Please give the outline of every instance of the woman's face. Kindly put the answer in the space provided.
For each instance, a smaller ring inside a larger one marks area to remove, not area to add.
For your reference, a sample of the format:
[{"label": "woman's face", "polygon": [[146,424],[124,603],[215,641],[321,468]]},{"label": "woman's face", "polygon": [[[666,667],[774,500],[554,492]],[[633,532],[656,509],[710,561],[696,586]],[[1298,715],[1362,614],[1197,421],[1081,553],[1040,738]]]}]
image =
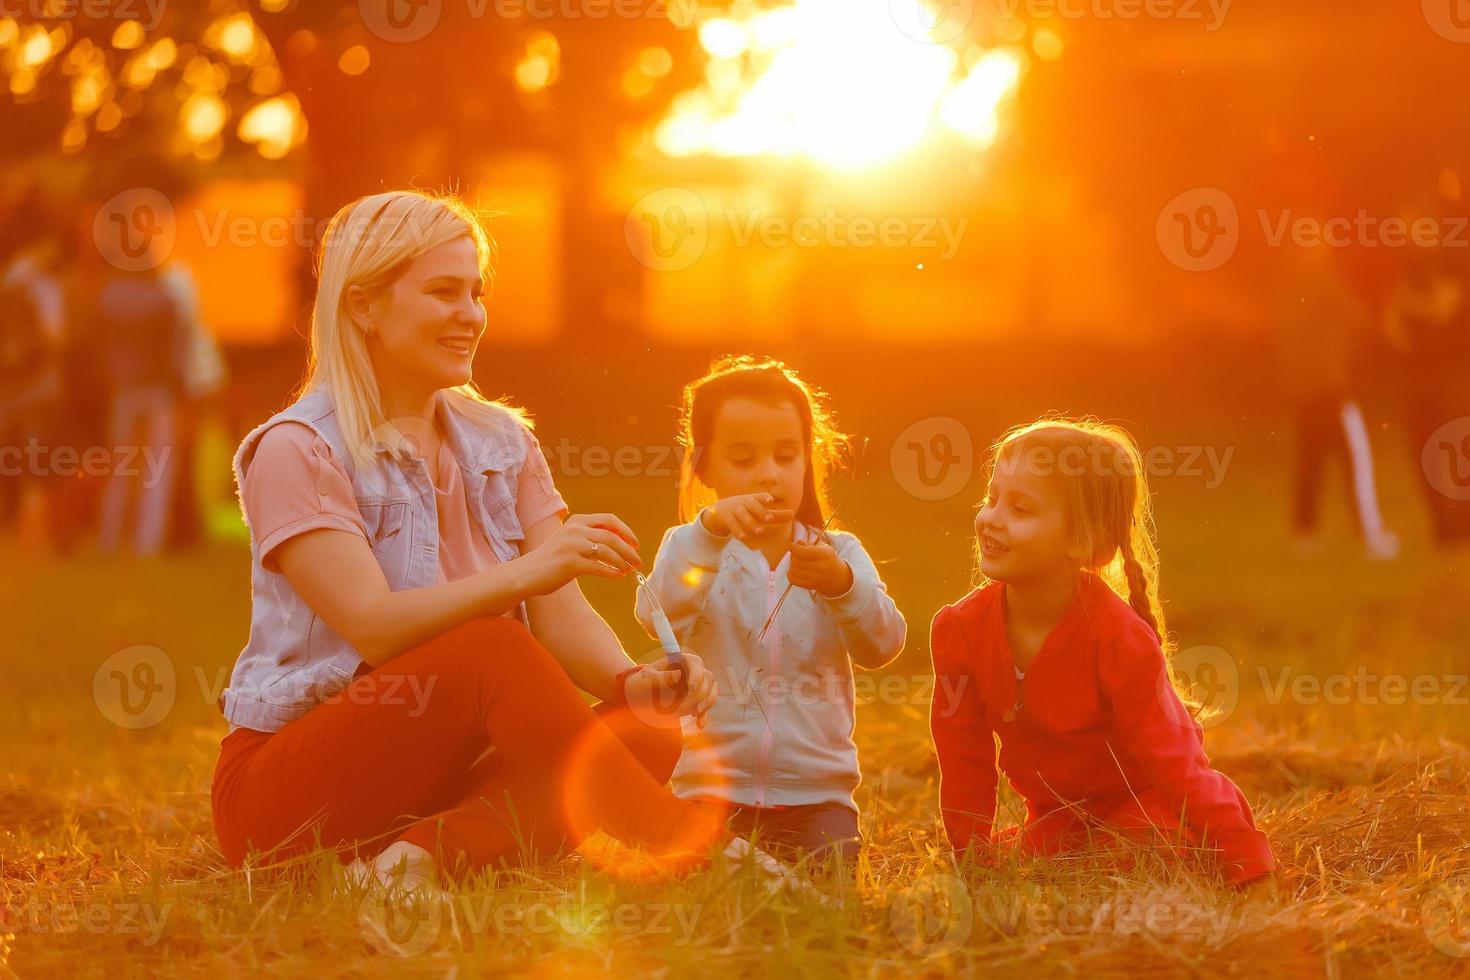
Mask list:
[{"label": "woman's face", "polygon": [[380,380],[430,391],[465,384],[471,380],[474,354],[487,325],[479,260],[474,241],[466,235],[432,248],[409,263],[389,286],[370,293],[357,286],[349,288],[349,303],[356,320],[369,331],[368,348]]},{"label": "woman's face", "polygon": [[773,495],[772,508],[796,510],[801,508],[807,461],[801,419],[795,406],[788,401],[770,403],[746,397],[731,397],[717,408],[711,427],[711,438],[700,467],[700,477],[720,498],[762,492]]}]

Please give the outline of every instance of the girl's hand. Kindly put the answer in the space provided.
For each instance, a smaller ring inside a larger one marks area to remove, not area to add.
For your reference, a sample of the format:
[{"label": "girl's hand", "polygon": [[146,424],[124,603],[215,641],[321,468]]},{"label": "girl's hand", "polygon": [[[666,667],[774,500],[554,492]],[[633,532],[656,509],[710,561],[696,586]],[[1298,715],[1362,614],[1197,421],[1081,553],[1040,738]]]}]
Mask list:
[{"label": "girl's hand", "polygon": [[790,547],[791,559],[788,569],[788,581],[795,587],[814,590],[829,598],[841,596],[853,586],[853,574],[849,565],[839,557],[831,545],[823,543],[807,544],[793,543]]},{"label": "girl's hand", "polygon": [[726,497],[702,511],[700,518],[707,530],[718,536],[733,534],[742,541],[762,535],[771,529],[788,523],[795,518],[795,511],[790,509],[773,509],[769,507],[774,498],[770,493],[761,492]]},{"label": "girl's hand", "polygon": [[611,514],[573,515],[544,542],[513,563],[521,569],[523,587],[528,595],[549,595],[579,576],[589,574],[607,578],[621,578],[631,569],[641,569],[643,564],[639,555],[637,538],[626,524]]},{"label": "girl's hand", "polygon": [[701,656],[685,650],[683,657],[688,673],[688,691],[682,701],[675,702],[679,673],[667,659],[646,666],[626,679],[624,693],[629,707],[637,717],[654,727],[669,727],[682,715],[694,714],[699,728],[705,728],[708,713],[718,697],[718,688],[714,675],[704,666]]}]

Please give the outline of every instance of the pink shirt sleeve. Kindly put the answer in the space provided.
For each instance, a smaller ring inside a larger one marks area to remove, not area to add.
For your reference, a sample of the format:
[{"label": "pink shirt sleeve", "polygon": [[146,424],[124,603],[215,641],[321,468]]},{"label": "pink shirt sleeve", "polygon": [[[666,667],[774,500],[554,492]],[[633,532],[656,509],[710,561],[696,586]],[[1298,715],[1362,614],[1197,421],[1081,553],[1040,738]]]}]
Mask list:
[{"label": "pink shirt sleeve", "polygon": [[246,519],[259,546],[262,566],[269,571],[279,571],[273,553],[278,544],[307,531],[325,528],[354,532],[368,538],[347,471],[329,448],[308,426],[286,421],[269,429],[261,438],[246,473],[240,496]]},{"label": "pink shirt sleeve", "polygon": [[526,449],[525,461],[520,471],[516,488],[516,515],[523,529],[527,529],[553,515],[565,515],[568,510],[566,503],[555,486],[547,461],[538,441],[530,429],[520,426]]}]

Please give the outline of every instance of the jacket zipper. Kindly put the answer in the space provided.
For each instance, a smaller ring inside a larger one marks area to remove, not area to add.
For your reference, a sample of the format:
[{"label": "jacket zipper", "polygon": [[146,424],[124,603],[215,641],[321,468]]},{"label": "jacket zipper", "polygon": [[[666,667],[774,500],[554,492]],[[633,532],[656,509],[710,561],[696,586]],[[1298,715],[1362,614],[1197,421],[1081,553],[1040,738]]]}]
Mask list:
[{"label": "jacket zipper", "polygon": [[1024,696],[1025,672],[1016,677],[1014,666],[1012,673],[1016,687],[1016,699],[1003,720],[1012,722],[1016,722],[1024,705]]},{"label": "jacket zipper", "polygon": [[[774,726],[769,714],[773,706],[769,699],[770,685],[776,674],[781,646],[781,634],[777,624],[773,623],[768,635],[772,638],[767,674],[761,685],[762,689],[761,696],[766,703],[764,715],[766,725],[762,740],[756,771],[755,806],[760,807],[765,806],[768,761],[774,734]],[[776,574],[774,569],[769,569],[767,577],[767,599],[766,618],[770,616],[776,601]]]}]

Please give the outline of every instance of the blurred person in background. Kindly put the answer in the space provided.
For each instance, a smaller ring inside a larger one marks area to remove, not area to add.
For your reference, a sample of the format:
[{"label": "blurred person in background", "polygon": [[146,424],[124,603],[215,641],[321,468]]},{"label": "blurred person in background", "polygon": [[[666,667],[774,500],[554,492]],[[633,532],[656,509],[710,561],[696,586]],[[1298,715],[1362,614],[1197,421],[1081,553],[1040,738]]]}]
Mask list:
[{"label": "blurred person in background", "polygon": [[[1470,257],[1444,243],[1432,248],[1415,250],[1386,306],[1383,324],[1389,345],[1400,355],[1400,396],[1412,463],[1428,507],[1433,538],[1440,547],[1470,543],[1470,500],[1462,499],[1470,490],[1470,423],[1445,433],[1441,427],[1470,418],[1470,290]],[[1451,228],[1450,222],[1439,222],[1440,228]]]},{"label": "blurred person in background", "polygon": [[133,500],[132,551],[141,556],[156,555],[166,543],[170,508],[178,471],[177,459],[178,415],[186,377],[191,334],[175,292],[163,271],[153,268],[140,271],[118,271],[106,279],[98,292],[96,307],[97,338],[110,385],[108,435],[115,462],[102,498],[99,547],[108,554],[120,549],[128,523],[129,503]]},{"label": "blurred person in background", "polygon": [[[51,419],[58,445],[75,447],[79,455],[99,448],[106,451],[110,394],[103,349],[97,338],[96,298],[107,267],[96,248],[80,248],[77,238],[63,238],[67,257],[63,263],[66,310],[66,330],[59,356],[62,397]],[[49,500],[52,519],[51,539],[62,554],[68,554],[80,543],[94,538],[98,523],[101,495],[111,472],[110,464],[99,468],[94,465],[83,465],[74,478],[57,481]]]},{"label": "blurred person in background", "polygon": [[43,453],[38,456],[27,447],[54,448],[59,434],[51,423],[60,405],[62,390],[61,354],[66,334],[65,304],[60,272],[63,248],[58,240],[49,237],[19,252],[0,274],[0,448],[0,531],[18,527],[24,540],[38,544],[44,542],[50,519],[47,498],[56,478]]},{"label": "blurred person in background", "polygon": [[1320,506],[1328,464],[1334,456],[1344,463],[1354,513],[1368,559],[1388,560],[1398,556],[1399,539],[1385,528],[1376,490],[1371,443],[1352,377],[1352,363],[1370,331],[1369,314],[1344,277],[1333,249],[1323,242],[1313,247],[1287,247],[1280,263],[1277,311],[1283,386],[1293,397],[1297,437],[1292,519],[1300,550],[1307,554],[1320,548]]},{"label": "blurred person in background", "polygon": [[200,317],[197,287],[192,271],[183,262],[171,261],[160,272],[161,282],[174,301],[185,345],[176,423],[174,464],[176,473],[167,544],[175,550],[198,544],[204,538],[206,510],[211,501],[205,499],[199,478],[198,453],[200,438],[218,420],[220,397],[227,379],[226,367],[219,345]]}]

